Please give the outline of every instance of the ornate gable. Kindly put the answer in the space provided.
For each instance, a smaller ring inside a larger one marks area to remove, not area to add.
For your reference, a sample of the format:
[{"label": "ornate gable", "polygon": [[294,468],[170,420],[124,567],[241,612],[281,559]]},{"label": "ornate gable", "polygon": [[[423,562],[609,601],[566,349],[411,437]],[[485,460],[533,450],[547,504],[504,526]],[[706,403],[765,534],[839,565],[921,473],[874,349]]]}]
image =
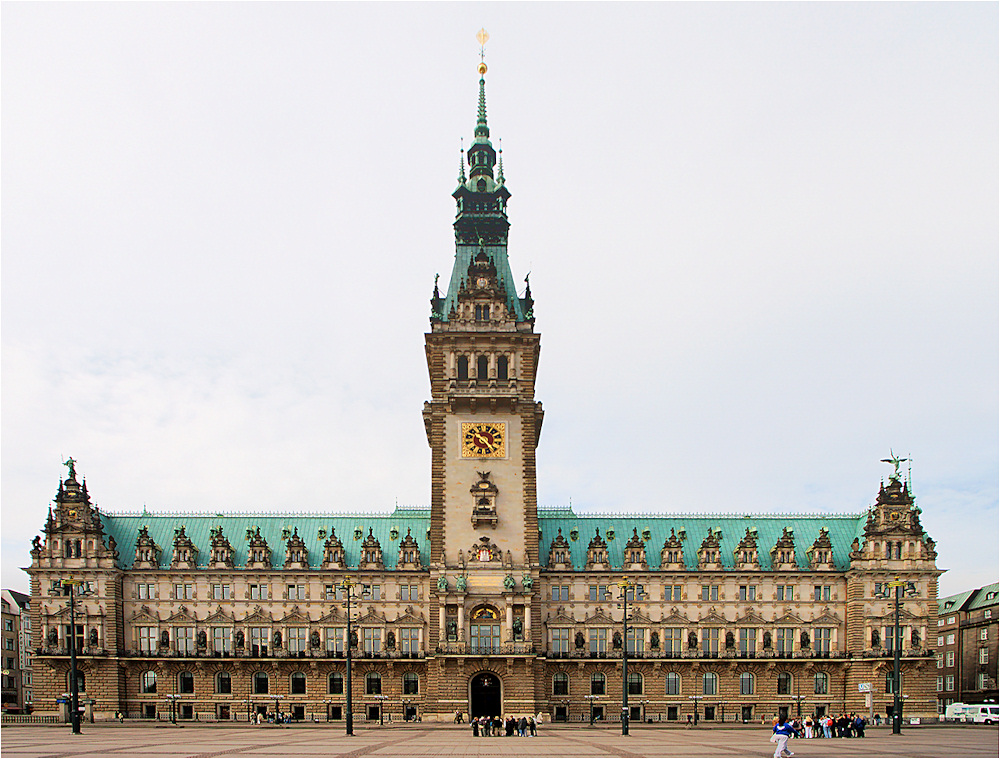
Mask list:
[{"label": "ornate gable", "polygon": [[560,606],[556,610],[556,614],[548,618],[544,623],[548,626],[559,626],[574,625],[578,623],[574,618],[566,614],[564,607]]},{"label": "ornate gable", "polygon": [[597,612],[585,620],[585,625],[602,626],[619,624],[614,621],[611,617],[607,616],[603,610],[598,610]]},{"label": "ornate gable", "polygon": [[558,530],[557,535],[552,541],[550,547],[548,564],[551,569],[563,570],[572,568],[570,554],[570,546],[567,540],[562,534],[561,527]]},{"label": "ornate gable", "polygon": [[838,626],[841,624],[841,620],[837,616],[829,607],[824,607],[820,616],[812,620],[810,624],[817,625],[825,625]]},{"label": "ornate gable", "polygon": [[821,527],[818,535],[811,548],[807,550],[807,555],[811,569],[834,569],[833,556],[833,548],[826,527]]},{"label": "ornate gable", "polygon": [[310,622],[308,615],[304,614],[296,604],[283,618],[277,621],[283,624],[290,624],[294,625],[299,624],[309,624]]},{"label": "ornate gable", "polygon": [[346,624],[347,620],[347,615],[341,608],[335,607],[325,615],[319,618],[316,622],[317,625],[329,625]]},{"label": "ornate gable", "polygon": [[211,564],[213,568],[234,568],[234,563],[233,559],[234,551],[228,539],[224,536],[222,525],[211,529]]},{"label": "ornate gable", "polygon": [[324,544],[323,564],[322,565],[323,569],[333,569],[337,570],[345,568],[345,554],[342,542],[336,535],[334,528],[331,528],[329,538],[327,538]]},{"label": "ornate gable", "polygon": [[676,607],[671,607],[669,616],[661,620],[661,624],[674,626],[677,625],[687,625],[692,622],[687,617],[682,615]]},{"label": "ornate gable", "polygon": [[419,544],[412,536],[409,527],[406,535],[400,544],[397,562],[397,569],[421,569],[420,552]]},{"label": "ornate gable", "polygon": [[385,625],[386,621],[385,616],[378,613],[373,606],[369,606],[364,616],[359,619],[356,624],[361,625]]},{"label": "ornate gable", "polygon": [[625,545],[623,553],[623,568],[635,570],[643,570],[648,568],[646,560],[645,542],[638,536],[637,528],[633,527],[633,535]]},{"label": "ornate gable", "polygon": [[296,526],[292,535],[287,539],[286,545],[284,567],[286,569],[309,569],[308,554],[308,550],[303,539],[298,534]]},{"label": "ornate gable", "polygon": [[269,569],[271,566],[271,551],[266,539],[261,535],[259,527],[247,528],[248,551],[247,558],[247,568],[258,569]]},{"label": "ornate gable", "polygon": [[412,606],[407,606],[404,613],[395,619],[393,623],[394,624],[402,626],[422,626],[426,624],[426,621],[422,618],[424,617],[416,615]]},{"label": "ornate gable", "polygon": [[191,539],[186,534],[184,525],[181,526],[175,530],[171,563],[171,569],[195,569],[196,565],[198,550]]},{"label": "ornate gable", "polygon": [[750,624],[759,625],[767,624],[766,620],[754,611],[754,609],[750,607],[746,607],[742,616],[739,616],[736,620],[737,623],[748,625]]},{"label": "ornate gable", "polygon": [[373,528],[369,527],[369,533],[362,544],[359,565],[359,569],[364,570],[381,570],[385,568],[383,562],[382,549],[379,541],[373,535]]},{"label": "ornate gable", "polygon": [[739,543],[733,553],[735,567],[739,569],[760,569],[757,546],[757,531],[755,527],[753,528],[747,528],[744,536]]},{"label": "ornate gable", "polygon": [[708,626],[719,626],[728,624],[727,620],[718,613],[715,607],[711,607],[709,611],[699,620],[700,624]]},{"label": "ornate gable", "polygon": [[157,569],[159,566],[159,560],[161,549],[149,535],[147,527],[143,524],[138,533],[133,568],[138,569]]},{"label": "ornate gable", "polygon": [[265,625],[269,625],[272,621],[272,617],[270,613],[266,613],[260,605],[256,605],[253,611],[242,621],[246,624],[252,625],[256,624]]},{"label": "ornate gable", "polygon": [[186,622],[189,623],[193,623],[197,622],[197,618],[190,612],[186,606],[182,605],[177,611],[166,619],[165,622],[173,624]]},{"label": "ornate gable", "polygon": [[158,617],[154,615],[148,606],[143,605],[131,615],[130,620],[133,624],[149,623],[158,625],[160,621]]},{"label": "ornate gable", "polygon": [[682,539],[675,534],[674,528],[671,528],[670,535],[665,539],[661,554],[660,569],[682,569],[684,566],[684,555]]},{"label": "ornate gable", "polygon": [[231,624],[235,622],[235,618],[220,605],[217,607],[216,611],[208,616],[204,621],[206,623],[220,623]]},{"label": "ornate gable", "polygon": [[785,570],[792,570],[797,568],[793,530],[788,527],[783,527],[782,534],[770,552],[772,565],[772,569]]},{"label": "ornate gable", "polygon": [[630,618],[630,622],[635,625],[648,625],[652,623],[651,619],[640,610],[637,607],[633,612]]},{"label": "ornate gable", "polygon": [[600,534],[600,528],[595,528],[596,533],[588,545],[586,565],[586,569],[591,570],[602,570],[610,567],[607,544]]},{"label": "ornate gable", "polygon": [[722,569],[721,561],[720,542],[722,534],[720,529],[709,527],[706,536],[703,540],[698,552],[698,565],[700,569]]},{"label": "ornate gable", "polygon": [[801,625],[805,622],[802,618],[792,612],[790,608],[786,608],[782,616],[774,620],[773,624],[781,626],[796,626]]}]

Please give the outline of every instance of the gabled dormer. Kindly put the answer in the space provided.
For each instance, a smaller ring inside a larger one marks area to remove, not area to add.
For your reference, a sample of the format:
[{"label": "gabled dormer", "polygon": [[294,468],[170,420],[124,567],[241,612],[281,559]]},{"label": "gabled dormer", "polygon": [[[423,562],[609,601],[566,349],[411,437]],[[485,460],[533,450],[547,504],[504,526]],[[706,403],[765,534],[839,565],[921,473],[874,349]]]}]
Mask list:
[{"label": "gabled dormer", "polygon": [[600,529],[596,528],[595,535],[588,544],[586,566],[586,570],[604,570],[610,568],[609,556],[607,544],[600,534]]},{"label": "gabled dormer", "polygon": [[71,457],[65,464],[69,469],[69,477],[59,482],[54,509],[50,508],[44,531],[45,535],[44,545],[40,537],[33,541],[31,556],[34,564],[57,564],[66,569],[97,567],[112,568],[116,562],[116,548],[110,535],[106,540],[98,506],[91,503],[85,480],[81,483],[76,480],[75,461]]},{"label": "gabled dormer", "polygon": [[234,552],[229,540],[224,536],[222,526],[210,529],[211,541],[211,547],[210,564],[212,568],[234,568],[234,563],[233,556]]},{"label": "gabled dormer", "polygon": [[364,570],[379,570],[384,569],[381,544],[373,535],[373,529],[369,528],[369,533],[362,544],[359,565],[359,569]]},{"label": "gabled dormer", "polygon": [[396,569],[421,569],[421,563],[419,543],[412,536],[409,527],[406,535],[400,544]]},{"label": "gabled dormer", "polygon": [[175,529],[173,547],[170,565],[172,569],[195,569],[196,565],[198,550],[189,536],[186,535],[185,526],[181,525],[179,528]]},{"label": "gabled dormer", "polygon": [[748,570],[760,569],[757,546],[757,533],[756,528],[746,528],[745,534],[733,552],[734,561],[734,565],[737,569]]},{"label": "gabled dormer", "polygon": [[284,569],[309,569],[308,556],[308,550],[303,539],[298,534],[296,526],[286,543]]},{"label": "gabled dormer", "polygon": [[479,479],[470,489],[473,503],[471,520],[474,528],[482,526],[496,527],[498,520],[496,503],[498,488],[490,479],[490,472],[477,472]]},{"label": "gabled dormer", "polygon": [[661,552],[660,569],[684,569],[684,558],[683,543],[680,537],[676,535],[674,528],[671,528],[670,534],[665,540]]},{"label": "gabled dormer", "polygon": [[344,548],[340,539],[336,536],[335,529],[331,527],[330,536],[325,540],[324,547],[322,569],[345,569],[346,564]]},{"label": "gabled dormer", "polygon": [[646,558],[645,544],[642,538],[638,535],[637,528],[633,528],[633,535],[627,542],[623,550],[623,569],[632,570],[644,570],[648,568]]},{"label": "gabled dormer", "polygon": [[835,568],[833,560],[833,548],[826,527],[821,527],[818,535],[811,548],[807,550],[807,556],[809,561],[810,569],[817,570],[831,570]]},{"label": "gabled dormer", "polygon": [[247,528],[247,543],[248,541],[246,567],[249,569],[271,569],[271,551],[266,539],[261,535],[259,527]]},{"label": "gabled dormer", "polygon": [[698,565],[699,569],[712,569],[717,570],[722,568],[721,557],[720,542],[722,533],[720,529],[709,527],[706,536],[703,540],[698,552]]},{"label": "gabled dormer", "polygon": [[136,542],[133,569],[158,569],[161,549],[149,535],[147,527],[144,524],[139,530]]},{"label": "gabled dormer", "polygon": [[563,535],[560,527],[556,536],[552,541],[550,545],[549,556],[549,568],[556,570],[563,570],[572,569],[572,564],[569,543]]},{"label": "gabled dormer", "polygon": [[770,552],[771,557],[772,569],[779,570],[793,570],[797,568],[794,538],[794,534],[792,528],[784,527],[780,537]]}]

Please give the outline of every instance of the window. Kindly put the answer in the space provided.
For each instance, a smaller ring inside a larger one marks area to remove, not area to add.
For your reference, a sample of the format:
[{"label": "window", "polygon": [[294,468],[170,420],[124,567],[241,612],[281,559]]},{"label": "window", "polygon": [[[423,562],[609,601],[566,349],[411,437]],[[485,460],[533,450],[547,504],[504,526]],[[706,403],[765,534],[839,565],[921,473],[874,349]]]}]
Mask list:
[{"label": "window", "polygon": [[719,585],[702,585],[701,600],[706,601],[715,601],[719,600]]},{"label": "window", "polygon": [[286,598],[289,600],[305,600],[305,584],[286,584]]},{"label": "window", "polygon": [[936,691],[943,691],[943,684],[944,678],[940,675],[936,677]]},{"label": "window", "polygon": [[936,666],[938,669],[943,668],[944,664],[944,657],[942,653],[937,653],[935,656]]},{"label": "window", "polygon": [[469,360],[467,356],[459,356],[457,360],[457,378],[460,380],[468,380],[469,376]]},{"label": "window", "polygon": [[381,586],[378,584],[364,585],[364,598],[372,600],[381,600]]},{"label": "window", "polygon": [[645,630],[640,628],[636,628],[628,627],[626,634],[626,651],[631,654],[636,653],[642,653],[644,649]]},{"label": "window", "polygon": [[195,627],[178,627],[174,629],[174,637],[175,649],[178,653],[187,654],[192,654],[195,649]]},{"label": "window", "polygon": [[988,640],[988,628],[985,627],[980,629],[979,639],[982,641]]},{"label": "window", "polygon": [[505,381],[509,379],[508,359],[507,356],[499,356],[497,359],[497,380]]},{"label": "window", "polygon": [[591,585],[589,588],[589,601],[605,601],[609,599],[608,589],[606,585]]},{"label": "window", "polygon": [[[626,588],[625,595],[626,600],[633,601],[637,599],[642,600],[645,598],[643,585],[638,584],[633,587]],[[638,562],[638,557],[633,561]]]},{"label": "window", "polygon": [[403,673],[402,680],[402,689],[403,695],[417,695],[419,692],[419,678],[417,673],[411,672]]},{"label": "window", "polygon": [[718,676],[713,672],[707,672],[703,674],[702,695],[707,696],[716,696],[718,689]]},{"label": "window", "polygon": [[231,597],[231,586],[228,584],[212,584],[212,597],[216,600],[229,600]]},{"label": "window", "polygon": [[400,646],[401,653],[418,653],[420,650],[419,636],[420,628],[402,628],[399,630]]},{"label": "window", "polygon": [[269,680],[267,672],[257,672],[253,674],[252,683],[252,687],[254,695],[266,695],[269,691]]},{"label": "window", "polygon": [[232,645],[232,627],[212,627],[212,643],[213,651],[221,653],[230,653]]},{"label": "window", "polygon": [[265,627],[249,627],[250,635],[251,655],[266,655],[269,644],[270,630]]},{"label": "window", "polygon": [[569,629],[561,628],[563,629],[554,629],[550,631],[551,639],[551,651],[554,653],[568,653],[569,649]]},{"label": "window", "polygon": [[831,649],[831,628],[817,628],[813,630],[814,642],[814,651],[818,653],[828,653]]},{"label": "window", "polygon": [[665,677],[665,689],[666,695],[680,695],[681,691],[681,681],[679,673],[675,672],[668,672]]},{"label": "window", "polygon": [[940,627],[944,626],[944,620],[943,618],[939,618],[937,621],[937,626]]},{"label": "window", "polygon": [[794,628],[778,628],[777,633],[776,645],[778,653],[790,653],[793,651],[794,639]]},{"label": "window", "polygon": [[946,652],[945,657],[945,667],[953,667],[955,664],[955,652]]},{"label": "window", "polygon": [[415,585],[403,585],[400,589],[400,599],[403,601],[419,601],[418,594],[419,586]]},{"label": "window", "polygon": [[231,674],[226,671],[221,671],[216,674],[215,683],[217,694],[232,694],[232,683]]},{"label": "window", "polygon": [[559,696],[568,695],[569,691],[569,678],[567,674],[563,672],[558,672],[553,677],[553,695]]},{"label": "window", "polygon": [[[894,693],[894,688],[893,690],[894,682],[893,671],[889,670],[886,674],[885,683],[885,693],[890,694]],[[902,673],[900,673],[900,685],[902,689],[903,685]]]},{"label": "window", "polygon": [[[949,692],[954,691],[955,676],[945,676],[945,686],[944,690]],[[887,693],[891,692],[891,684],[887,684]]]},{"label": "window", "polygon": [[793,601],[793,586],[789,585],[779,585],[777,588],[777,601]]},{"label": "window", "polygon": [[786,672],[780,672],[777,677],[777,695],[790,695],[792,692],[792,677],[790,673]]},{"label": "window", "polygon": [[307,651],[307,628],[303,627],[291,627],[287,629],[287,648],[290,654],[295,654]]},{"label": "window", "polygon": [[606,679],[604,673],[596,672],[591,675],[591,695],[598,695],[603,696],[606,692]]},{"label": "window", "polygon": [[569,586],[551,586],[551,601],[569,601]]},{"label": "window", "polygon": [[664,585],[664,601],[682,601],[681,592],[681,585]]},{"label": "window", "polygon": [[250,600],[267,600],[269,597],[269,588],[267,584],[260,583],[262,584],[251,584],[249,587]]},{"label": "window", "polygon": [[604,654],[607,652],[607,637],[608,630],[605,628],[596,628],[589,631],[590,644],[589,649],[591,653]]},{"label": "window", "polygon": [[189,583],[176,583],[174,586],[174,598],[177,600],[190,600],[194,599],[194,585]]},{"label": "window", "polygon": [[300,672],[291,673],[290,680],[290,694],[306,694],[306,677],[304,673]]},{"label": "window", "polygon": [[820,586],[818,585],[814,587],[814,601],[831,601],[831,585],[824,585]]},{"label": "window", "polygon": [[893,626],[888,626],[883,628],[883,635],[882,646],[888,651],[893,651],[897,639],[901,639],[902,635],[902,625],[897,629]]},{"label": "window", "polygon": [[326,651],[337,654],[343,654],[344,650],[345,628],[339,627],[326,628],[325,632],[326,644]]},{"label": "window", "polygon": [[937,645],[940,647],[944,645],[944,636],[938,636],[937,641]]},{"label": "window", "polygon": [[702,631],[702,647],[703,653],[718,653],[719,649],[719,644],[720,628],[704,628]]},{"label": "window", "polygon": [[757,631],[755,628],[741,628],[739,631],[739,649],[741,653],[753,653],[755,650]]},{"label": "window", "polygon": [[157,692],[156,681],[156,673],[153,671],[145,671],[140,677],[140,693],[145,694],[154,694]]},{"label": "window", "polygon": [[984,690],[988,689],[989,685],[989,678],[988,673],[981,673],[983,672],[977,674],[977,690]]},{"label": "window", "polygon": [[992,618],[992,610],[988,609],[984,611],[984,619],[988,619]]},{"label": "window", "polygon": [[381,651],[382,628],[363,628],[363,650],[367,653],[377,653]]},{"label": "window", "polygon": [[640,673],[630,672],[628,676],[628,695],[642,695],[643,691],[643,678]]},{"label": "window", "polygon": [[744,672],[740,674],[739,682],[740,680],[740,695],[752,695],[754,692],[754,677],[752,673],[748,672]]},{"label": "window", "polygon": [[814,676],[814,695],[826,695],[829,691],[829,678],[827,674],[823,672],[817,672]]},{"label": "window", "polygon": [[4,624],[4,630],[8,632],[13,632],[14,630],[13,619],[8,618],[3,620]]},{"label": "window", "polygon": [[[485,355],[479,355],[477,358],[477,379],[484,380],[488,378],[488,357]],[[489,309],[487,305],[485,309],[485,315],[481,318],[488,318]]]},{"label": "window", "polygon": [[955,635],[953,632],[952,634],[948,634],[946,638],[946,644],[949,645],[954,645],[955,643]]},{"label": "window", "polygon": [[756,586],[750,585],[741,585],[739,588],[739,600],[744,601],[756,601]]},{"label": "window", "polygon": [[194,694],[194,678],[191,672],[180,672],[178,675],[178,693],[183,694]]},{"label": "window", "polygon": [[382,691],[382,686],[381,675],[377,673],[367,673],[365,679],[366,695],[381,695]]},{"label": "window", "polygon": [[158,631],[156,627],[142,626],[138,628],[138,636],[139,650],[144,653],[151,653],[156,651],[157,641],[157,633]]},{"label": "window", "polygon": [[663,649],[665,653],[670,653],[677,654],[681,652],[682,648],[682,642],[683,630],[680,628],[665,628],[663,638]]},{"label": "window", "polygon": [[950,625],[955,624],[956,618],[956,617],[952,615],[947,618],[947,624]]},{"label": "window", "polygon": [[989,653],[987,647],[981,647],[979,650],[979,664],[988,664],[988,659]]},{"label": "window", "polygon": [[328,676],[328,693],[332,695],[339,695],[344,693],[344,680],[343,675],[339,672],[331,672]]},{"label": "window", "polygon": [[144,600],[155,599],[155,585],[153,584],[141,583],[137,585],[137,598]]}]

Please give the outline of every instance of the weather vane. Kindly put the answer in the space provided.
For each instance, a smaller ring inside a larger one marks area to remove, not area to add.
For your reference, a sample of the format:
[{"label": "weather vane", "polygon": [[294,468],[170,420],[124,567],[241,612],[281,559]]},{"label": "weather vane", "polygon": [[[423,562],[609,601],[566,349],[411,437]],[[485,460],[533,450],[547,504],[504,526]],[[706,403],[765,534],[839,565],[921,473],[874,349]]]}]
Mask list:
[{"label": "weather vane", "polygon": [[890,458],[880,460],[884,463],[889,463],[894,465],[895,470],[891,478],[900,481],[900,463],[910,461],[910,459],[898,457],[893,453],[892,449],[890,449]]},{"label": "weather vane", "polygon": [[487,70],[485,62],[485,44],[489,39],[489,35],[485,29],[486,28],[481,28],[476,34],[476,38],[480,45],[480,50],[481,62],[478,68],[480,74],[485,74]]}]

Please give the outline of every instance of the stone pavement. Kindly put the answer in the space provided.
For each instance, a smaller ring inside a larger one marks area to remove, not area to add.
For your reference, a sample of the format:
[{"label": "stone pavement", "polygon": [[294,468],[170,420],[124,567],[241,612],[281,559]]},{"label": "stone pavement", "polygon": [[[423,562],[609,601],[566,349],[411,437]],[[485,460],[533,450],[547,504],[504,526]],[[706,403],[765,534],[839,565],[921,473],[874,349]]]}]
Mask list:
[{"label": "stone pavement", "polygon": [[[618,728],[545,725],[537,738],[473,738],[466,726],[419,724],[378,727],[357,727],[355,737],[346,736],[342,725],[244,726],[97,723],[83,725],[83,735],[73,736],[65,725],[8,725],[0,732],[0,753],[5,757],[189,757],[199,759],[217,757],[467,757],[771,757],[774,749],[767,727],[698,728],[694,730],[644,726],[633,727],[631,736],[622,737]],[[905,728],[902,736],[893,736],[887,728],[870,730],[866,739],[794,740],[789,744],[798,759],[825,757],[994,757],[1000,756],[1000,734],[997,727],[970,725],[931,725]]]}]

